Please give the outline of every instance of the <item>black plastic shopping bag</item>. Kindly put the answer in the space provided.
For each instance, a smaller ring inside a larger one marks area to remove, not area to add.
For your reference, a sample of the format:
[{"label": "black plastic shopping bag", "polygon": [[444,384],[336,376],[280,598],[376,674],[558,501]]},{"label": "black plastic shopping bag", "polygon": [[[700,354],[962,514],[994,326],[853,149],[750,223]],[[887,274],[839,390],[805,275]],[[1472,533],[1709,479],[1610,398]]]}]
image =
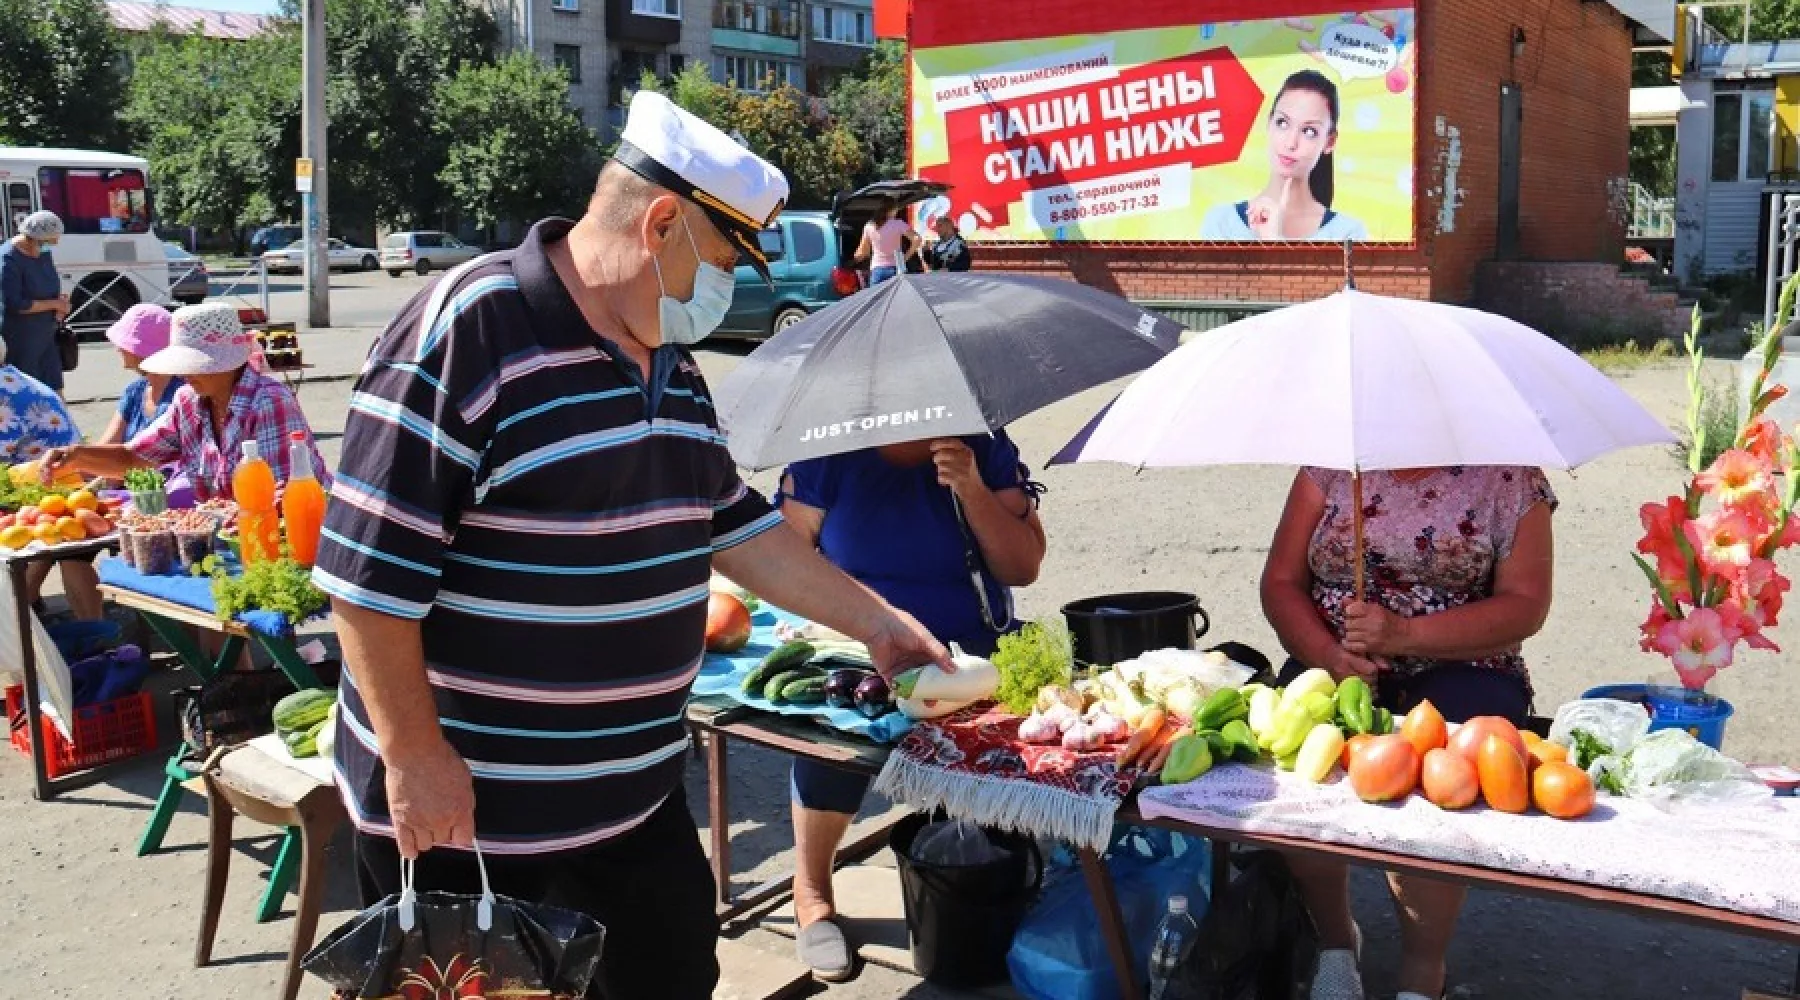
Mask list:
[{"label": "black plastic shopping bag", "polygon": [[402,861],[402,891],[379,902],[332,932],[304,958],[303,968],[337,988],[336,997],[348,1000],[579,1000],[597,972],[605,930],[591,917],[574,911],[494,895],[479,850],[475,851],[483,885],[480,897],[414,890],[412,861]]}]

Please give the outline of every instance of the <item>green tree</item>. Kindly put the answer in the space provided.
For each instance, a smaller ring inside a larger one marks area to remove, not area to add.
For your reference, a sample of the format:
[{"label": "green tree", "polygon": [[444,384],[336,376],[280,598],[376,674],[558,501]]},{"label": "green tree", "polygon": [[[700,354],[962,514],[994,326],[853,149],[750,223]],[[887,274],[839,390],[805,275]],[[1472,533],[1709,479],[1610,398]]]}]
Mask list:
[{"label": "green tree", "polygon": [[550,67],[529,54],[515,53],[490,66],[469,66],[441,86],[437,95],[434,128],[447,144],[447,161],[438,176],[460,209],[477,224],[490,230],[502,221],[535,219],[550,214],[579,215],[597,168],[598,140],[567,102],[568,79],[562,69]]},{"label": "green tree", "polygon": [[[1800,38],[1800,0],[1753,0],[1751,8],[1750,41],[1773,41]],[[1743,37],[1743,20],[1744,12],[1742,7],[1709,7],[1704,9],[1704,16],[1708,24],[1734,43]]]},{"label": "green tree", "polygon": [[118,33],[112,28],[105,0],[0,0],[0,143],[125,150],[130,142],[118,116],[126,98],[120,72],[122,51]]},{"label": "green tree", "polygon": [[907,176],[908,126],[905,101],[907,69],[904,43],[887,40],[879,42],[859,72],[841,79],[833,89],[829,101],[831,113],[835,121],[860,141],[867,154],[867,166],[856,179],[857,186],[878,180],[899,178]]},{"label": "green tree", "polygon": [[[1657,197],[1671,197],[1675,194],[1677,167],[1675,129],[1671,126],[1637,126],[1630,129],[1630,176],[1633,182],[1642,186]],[[1633,56],[1633,87],[1666,86],[1672,83],[1668,53],[1642,52]]]}]

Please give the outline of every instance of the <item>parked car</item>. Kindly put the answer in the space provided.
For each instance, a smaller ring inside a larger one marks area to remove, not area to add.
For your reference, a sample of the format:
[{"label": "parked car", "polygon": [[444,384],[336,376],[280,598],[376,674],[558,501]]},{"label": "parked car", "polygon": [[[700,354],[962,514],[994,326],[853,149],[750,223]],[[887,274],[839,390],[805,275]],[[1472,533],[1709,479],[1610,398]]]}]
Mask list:
[{"label": "parked car", "polygon": [[260,228],[252,235],[249,246],[249,254],[251,258],[261,257],[268,252],[286,247],[302,239],[304,235],[303,228],[298,225],[274,225]]},{"label": "parked car", "polygon": [[[379,265],[379,257],[374,249],[351,246],[341,239],[332,238],[328,243],[329,265],[330,270],[376,270]],[[280,250],[267,252],[262,256],[269,273],[301,273],[304,268],[304,261],[307,249],[303,242],[297,241]]]},{"label": "parked car", "polygon": [[199,304],[210,294],[210,275],[203,260],[176,243],[166,241],[163,245],[168,262],[170,294],[173,299],[184,304]]},{"label": "parked car", "polygon": [[480,248],[465,244],[453,236],[439,231],[415,231],[389,234],[383,242],[380,264],[390,275],[397,277],[409,269],[420,275],[429,274],[432,270],[453,267],[473,259],[483,252]]},{"label": "parked car", "polygon": [[748,263],[740,263],[735,272],[736,287],[732,306],[719,331],[723,335],[764,339],[797,323],[811,313],[862,288],[853,258],[864,226],[884,202],[895,202],[903,208],[947,192],[945,185],[915,180],[879,182],[836,198],[833,211],[783,211],[775,225],[759,234],[759,242],[769,262],[772,289]]}]

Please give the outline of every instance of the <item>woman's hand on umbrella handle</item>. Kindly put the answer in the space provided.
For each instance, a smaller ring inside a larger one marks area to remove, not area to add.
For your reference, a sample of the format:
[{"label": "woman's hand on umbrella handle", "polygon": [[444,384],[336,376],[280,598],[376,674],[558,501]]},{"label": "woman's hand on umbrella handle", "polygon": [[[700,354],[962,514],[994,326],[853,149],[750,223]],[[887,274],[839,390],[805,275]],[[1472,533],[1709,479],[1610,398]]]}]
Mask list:
[{"label": "woman's hand on umbrella handle", "polygon": [[948,488],[960,498],[966,498],[974,487],[985,487],[972,449],[958,438],[946,438],[930,441],[932,457],[936,467],[939,483]]},{"label": "woman's hand on umbrella handle", "polygon": [[1408,620],[1387,610],[1378,604],[1364,601],[1352,601],[1346,606],[1344,648],[1352,653],[1364,656],[1397,654],[1404,651],[1409,627]]},{"label": "woman's hand on umbrella handle", "polygon": [[1386,665],[1378,659],[1362,656],[1344,647],[1340,647],[1333,660],[1326,668],[1339,682],[1353,676],[1357,676],[1372,682]]}]

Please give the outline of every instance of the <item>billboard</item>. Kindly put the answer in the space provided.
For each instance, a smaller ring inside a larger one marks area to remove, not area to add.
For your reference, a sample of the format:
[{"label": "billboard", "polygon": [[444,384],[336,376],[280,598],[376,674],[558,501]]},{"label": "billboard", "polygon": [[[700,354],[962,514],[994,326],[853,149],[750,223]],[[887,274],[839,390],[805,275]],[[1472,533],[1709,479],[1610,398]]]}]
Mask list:
[{"label": "billboard", "polygon": [[924,206],[922,222],[949,213],[969,239],[1032,241],[1413,242],[1416,78],[1414,7],[1405,6],[1318,15],[1213,23],[1187,23],[1095,34],[1070,34],[912,49],[911,163],[916,176],[953,185],[950,194]]}]

